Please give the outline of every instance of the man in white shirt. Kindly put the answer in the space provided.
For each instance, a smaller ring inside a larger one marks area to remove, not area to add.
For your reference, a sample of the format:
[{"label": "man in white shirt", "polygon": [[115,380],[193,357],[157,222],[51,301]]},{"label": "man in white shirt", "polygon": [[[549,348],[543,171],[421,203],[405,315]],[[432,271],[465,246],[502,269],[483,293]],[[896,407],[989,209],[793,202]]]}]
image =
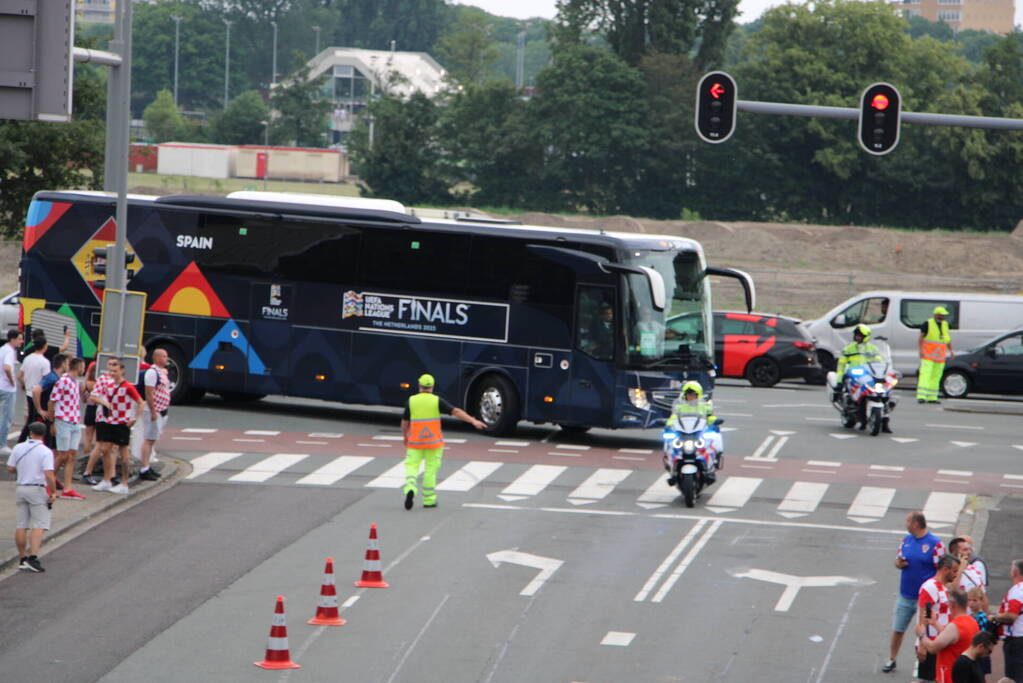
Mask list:
[{"label": "man in white shirt", "polygon": [[7,456],[12,452],[7,446],[7,435],[13,422],[17,396],[17,350],[21,347],[24,337],[23,333],[19,330],[12,329],[7,331],[7,343],[0,347],[0,453]]},{"label": "man in white shirt", "polygon": [[42,441],[47,428],[42,422],[32,422],[28,428],[29,436],[28,440],[15,446],[7,462],[7,472],[16,473],[17,483],[15,498],[17,518],[15,533],[15,539],[20,558],[19,569],[24,571],[45,572],[38,559],[44,531],[49,529],[51,523],[50,508],[56,496],[53,453]]},{"label": "man in white shirt", "polygon": [[41,420],[35,405],[33,397],[33,391],[40,382],[42,378],[50,372],[51,366],[50,360],[45,355],[48,348],[48,344],[45,335],[41,332],[33,333],[32,340],[33,352],[24,357],[19,377],[26,396],[27,407],[26,412],[26,422],[17,441],[22,442],[27,438],[29,424]]}]

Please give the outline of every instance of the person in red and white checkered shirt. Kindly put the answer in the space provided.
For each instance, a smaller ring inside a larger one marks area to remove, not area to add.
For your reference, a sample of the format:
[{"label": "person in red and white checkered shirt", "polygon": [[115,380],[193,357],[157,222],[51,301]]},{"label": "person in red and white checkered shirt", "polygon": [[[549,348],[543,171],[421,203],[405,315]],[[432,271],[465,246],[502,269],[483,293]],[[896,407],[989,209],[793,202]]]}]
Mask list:
[{"label": "person in red and white checkered shirt", "polygon": [[62,464],[65,466],[63,488],[60,498],[83,500],[86,498],[72,489],[72,478],[75,459],[80,442],[82,429],[81,421],[81,403],[82,387],[79,382],[84,362],[78,358],[72,358],[68,364],[68,369],[57,382],[50,395],[48,411],[52,416],[56,426],[56,449],[57,453],[56,470],[59,471]]},{"label": "person in red and white checkered shirt", "polygon": [[[124,379],[124,363],[119,359],[115,359],[108,366],[110,381],[94,388],[89,400],[105,408],[102,423],[97,414],[97,439],[104,461],[104,479],[92,488],[95,490],[122,494],[128,492],[127,484],[130,462],[130,431],[142,409],[142,399],[134,385]],[[118,449],[121,466],[121,481],[115,487],[111,481],[115,467],[115,460],[113,454],[114,446]]]},{"label": "person in red and white checkered shirt", "polygon": [[999,613],[992,617],[992,621],[1002,625],[1001,633],[1005,666],[1005,675],[1015,681],[1023,681],[1023,558],[1011,561],[1010,578],[1012,585],[1007,592],[1001,604]]},{"label": "person in red and white checkered shirt", "polygon": [[936,681],[936,654],[928,653],[920,644],[920,638],[935,638],[950,621],[950,608],[948,594],[948,585],[958,581],[959,564],[961,560],[952,554],[944,554],[938,560],[935,576],[922,583],[918,596],[917,649],[919,662],[917,674],[917,678],[922,681]]},{"label": "person in red and white checkered shirt", "polygon": [[144,372],[143,379],[145,395],[145,406],[142,419],[143,427],[143,441],[141,452],[140,478],[149,481],[156,481],[160,475],[150,467],[150,461],[155,443],[159,438],[166,422],[171,399],[170,382],[166,368],[169,358],[167,351],[162,348],[156,348],[152,354],[152,365]]},{"label": "person in red and white checkered shirt", "polygon": [[[90,453],[82,477],[82,481],[91,486],[99,484],[100,480],[94,477],[92,472],[102,452],[99,442],[95,437],[97,426],[103,421],[102,414],[104,409],[96,402],[88,400],[84,418],[85,431],[84,438],[86,442],[85,449]],[[116,363],[116,358],[111,357],[106,360],[105,370],[97,377],[99,370],[95,361],[91,362],[86,371],[86,398],[90,398],[93,393],[102,393],[106,384],[111,381],[110,376],[111,369]]]}]

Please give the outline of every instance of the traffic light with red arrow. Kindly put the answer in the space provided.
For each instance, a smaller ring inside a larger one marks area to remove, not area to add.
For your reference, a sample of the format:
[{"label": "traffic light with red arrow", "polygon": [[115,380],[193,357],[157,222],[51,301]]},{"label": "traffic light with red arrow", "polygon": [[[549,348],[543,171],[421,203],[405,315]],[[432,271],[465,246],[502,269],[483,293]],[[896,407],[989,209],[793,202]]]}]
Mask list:
[{"label": "traffic light with red arrow", "polygon": [[734,131],[737,100],[737,88],[734,79],[725,72],[711,72],[702,77],[697,87],[695,125],[698,136],[708,143],[721,143],[728,139]]}]

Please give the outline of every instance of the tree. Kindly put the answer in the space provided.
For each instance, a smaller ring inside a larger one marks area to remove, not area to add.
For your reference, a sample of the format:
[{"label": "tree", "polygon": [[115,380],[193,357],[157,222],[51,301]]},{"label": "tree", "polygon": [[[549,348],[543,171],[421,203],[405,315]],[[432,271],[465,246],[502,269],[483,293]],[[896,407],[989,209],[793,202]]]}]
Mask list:
[{"label": "tree", "polygon": [[644,55],[654,53],[691,56],[700,69],[714,68],[722,63],[728,38],[734,28],[738,0],[558,0],[557,35],[559,42],[579,43],[586,32],[594,30],[600,33],[618,56],[631,66],[637,66]]},{"label": "tree", "polygon": [[[368,106],[349,139],[349,151],[359,176],[366,184],[361,188],[363,195],[390,198],[409,204],[447,203],[451,198],[449,190],[451,183],[445,175],[445,165],[438,139],[438,106],[418,90],[410,96],[384,95],[379,97]],[[369,136],[369,121],[373,123],[373,138]]]},{"label": "tree", "polygon": [[321,97],[321,86],[319,82],[309,79],[310,68],[303,64],[272,92],[270,103],[276,117],[272,123],[271,134],[275,141],[303,147],[325,147],[328,127],[327,115],[331,110],[332,104]]},{"label": "tree", "polygon": [[99,70],[89,65],[75,65],[73,102],[74,118],[71,123],[59,123],[16,121],[0,121],[0,231],[7,238],[20,238],[31,197],[38,191],[74,188],[101,189],[103,184],[104,136],[104,80]]},{"label": "tree", "polygon": [[580,45],[560,47],[555,51],[552,64],[537,74],[537,94],[529,103],[529,120],[539,155],[530,171],[537,185],[537,193],[527,199],[548,209],[577,210],[581,208],[594,213],[620,213],[640,183],[644,151],[648,148],[649,138],[645,128],[646,106],[643,81],[639,73],[606,49]]},{"label": "tree", "polygon": [[459,13],[458,20],[450,32],[441,37],[438,42],[436,51],[438,59],[447,70],[451,79],[464,86],[481,83],[490,76],[494,65],[501,56],[491,36],[491,30],[487,23],[487,15],[481,11],[468,11],[473,8],[467,8]]},{"label": "tree", "polygon": [[211,128],[213,142],[230,145],[249,145],[263,143],[266,134],[264,123],[270,119],[269,109],[258,91],[251,90],[241,94],[232,100],[223,114],[214,119]]},{"label": "tree", "polygon": [[339,45],[372,49],[389,49],[393,39],[396,49],[406,51],[430,51],[446,25],[450,23],[450,9],[443,0],[336,0],[330,4],[337,12],[337,23],[333,28],[333,36]]},{"label": "tree", "polygon": [[156,142],[164,142],[180,139],[187,129],[184,118],[173,101],[173,94],[168,90],[162,90],[157,93],[155,100],[146,107],[143,113],[143,119],[147,130]]}]

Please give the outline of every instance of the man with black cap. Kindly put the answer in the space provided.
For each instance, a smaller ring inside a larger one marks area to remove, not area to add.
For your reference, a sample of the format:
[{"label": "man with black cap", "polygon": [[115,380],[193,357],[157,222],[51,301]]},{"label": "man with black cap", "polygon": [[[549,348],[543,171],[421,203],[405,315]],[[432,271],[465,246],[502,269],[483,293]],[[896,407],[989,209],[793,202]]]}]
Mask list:
[{"label": "man with black cap", "polygon": [[409,398],[402,419],[401,426],[406,448],[405,468],[404,505],[406,510],[412,509],[421,464],[425,461],[422,484],[423,508],[436,508],[436,480],[441,465],[444,448],[444,443],[440,419],[442,414],[449,414],[482,430],[486,428],[486,424],[434,394],[435,380],[431,374],[423,374],[418,378],[419,392]]}]

